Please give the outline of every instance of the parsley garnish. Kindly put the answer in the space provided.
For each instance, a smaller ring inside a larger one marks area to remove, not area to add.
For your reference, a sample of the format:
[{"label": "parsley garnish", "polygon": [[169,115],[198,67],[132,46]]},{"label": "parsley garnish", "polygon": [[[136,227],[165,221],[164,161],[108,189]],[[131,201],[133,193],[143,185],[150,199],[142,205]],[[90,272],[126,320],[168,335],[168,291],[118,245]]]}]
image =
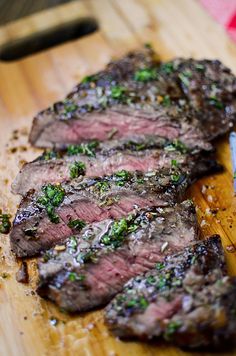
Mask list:
[{"label": "parsley garnish", "polygon": [[50,150],[47,150],[43,153],[42,158],[42,159],[47,161],[48,160],[55,159],[59,158],[59,155],[57,151]]},{"label": "parsley garnish", "polygon": [[80,145],[72,145],[68,146],[67,151],[67,155],[71,156],[76,155],[80,153],[91,157],[95,157],[95,149],[99,146],[99,142],[97,141],[93,141],[89,143],[86,143],[88,144],[83,143]]},{"label": "parsley garnish", "polygon": [[130,173],[129,172],[125,170],[120,170],[122,171],[119,171],[115,173],[115,177],[117,178],[116,185],[121,186],[122,186],[128,181],[130,177]]},{"label": "parsley garnish", "polygon": [[124,218],[120,219],[122,220],[116,221],[114,222],[111,228],[108,233],[102,237],[100,241],[103,245],[110,246],[114,248],[116,248],[120,246],[123,243],[124,239],[124,235],[127,234],[128,230],[128,224],[126,219]]},{"label": "parsley garnish", "polygon": [[73,282],[76,281],[83,281],[85,280],[85,276],[84,275],[80,275],[75,272],[70,272],[68,276],[69,280]]},{"label": "parsley garnish", "polygon": [[210,99],[210,104],[214,106],[219,109],[223,109],[224,108],[224,104],[218,99],[214,96],[211,96]]},{"label": "parsley garnish", "polygon": [[196,69],[200,71],[204,71],[205,68],[204,65],[200,64],[201,63],[196,63],[195,66]]},{"label": "parsley garnish", "polygon": [[43,195],[41,196],[37,199],[37,203],[41,205],[46,209],[49,219],[54,223],[59,223],[59,217],[55,212],[55,208],[59,206],[63,201],[65,196],[65,192],[63,188],[59,185],[48,184],[48,185],[42,187],[42,189]]},{"label": "parsley garnish", "polygon": [[172,182],[176,183],[179,182],[181,176],[178,174],[172,174],[171,177]]},{"label": "parsley garnish", "polygon": [[163,98],[163,99],[161,103],[163,106],[167,107],[171,105],[171,100],[169,95],[165,95]]},{"label": "parsley garnish", "polygon": [[178,151],[182,153],[186,153],[188,150],[187,146],[179,140],[178,139],[174,139],[172,143],[168,144],[164,149],[167,151]]},{"label": "parsley garnish", "polygon": [[170,336],[171,336],[181,327],[182,323],[179,321],[172,321],[167,325],[166,330],[164,336],[164,338],[168,340]]},{"label": "parsley garnish", "polygon": [[157,79],[157,73],[156,69],[152,68],[144,68],[146,69],[141,69],[135,72],[134,77],[134,78],[136,81],[145,82]]},{"label": "parsley garnish", "polygon": [[75,161],[74,163],[70,165],[70,178],[73,179],[77,178],[81,175],[85,175],[86,169],[86,167],[84,163],[80,161]]},{"label": "parsley garnish", "polygon": [[109,183],[105,181],[100,181],[102,182],[97,182],[95,185],[95,187],[100,191],[98,192],[103,193],[109,189]]},{"label": "parsley garnish", "polygon": [[121,86],[115,86],[111,87],[111,97],[114,99],[121,99],[123,98],[126,91],[126,88],[125,88]]},{"label": "parsley garnish", "polygon": [[179,73],[178,76],[181,81],[184,85],[188,87],[190,83],[189,80],[189,79],[191,76],[192,75],[191,72],[181,72],[183,73]]},{"label": "parsley garnish", "polygon": [[95,75],[89,75],[91,76],[86,76],[82,79],[81,83],[85,84],[88,83],[95,82],[97,80],[97,76]]},{"label": "parsley garnish", "polygon": [[161,70],[163,70],[166,74],[170,74],[174,71],[174,67],[172,62],[168,62],[170,63],[165,63],[161,65]]},{"label": "parsley garnish", "polygon": [[80,230],[84,228],[86,225],[85,221],[78,219],[74,219],[76,220],[70,220],[68,224],[67,224],[69,228],[76,230]]},{"label": "parsley garnish", "polygon": [[64,103],[64,112],[62,113],[67,114],[73,113],[78,109],[78,105],[74,104],[74,103],[67,100],[65,100]]},{"label": "parsley garnish", "polygon": [[0,233],[3,234],[8,234],[10,232],[11,226],[10,217],[12,216],[9,214],[4,214],[3,215],[2,210],[0,210]]},{"label": "parsley garnish", "polygon": [[159,270],[163,269],[165,267],[164,263],[162,263],[158,262],[156,265],[156,269]]}]

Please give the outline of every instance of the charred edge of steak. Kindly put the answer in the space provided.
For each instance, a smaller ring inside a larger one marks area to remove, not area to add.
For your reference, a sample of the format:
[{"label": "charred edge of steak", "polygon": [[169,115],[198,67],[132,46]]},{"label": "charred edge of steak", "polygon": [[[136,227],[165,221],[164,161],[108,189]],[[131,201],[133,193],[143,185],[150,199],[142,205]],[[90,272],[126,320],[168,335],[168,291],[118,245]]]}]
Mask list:
[{"label": "charred edge of steak", "polygon": [[[150,172],[143,174],[139,172],[132,173],[127,171],[120,171],[111,176],[106,176],[102,178],[88,179],[84,179],[82,182],[75,180],[69,184],[55,185],[47,185],[41,189],[49,189],[49,193],[53,193],[54,188],[59,189],[59,194],[63,193],[63,198],[59,205],[52,210],[52,206],[50,200],[42,190],[39,194],[30,192],[22,201],[15,218],[10,236],[11,246],[14,252],[19,256],[29,256],[34,255],[59,243],[72,234],[78,231],[72,226],[73,222],[80,220],[89,223],[109,218],[121,217],[139,208],[143,208],[153,206],[164,206],[174,204],[174,202],[181,200],[188,184],[188,177],[177,168],[175,167],[169,170],[163,169],[156,172]],[[45,198],[48,201],[43,206]]]},{"label": "charred edge of steak", "polygon": [[235,335],[236,320],[234,314],[236,302],[231,295],[236,288],[236,280],[225,277],[226,271],[223,249],[221,245],[219,236],[214,236],[193,246],[185,248],[182,253],[166,257],[163,263],[158,263],[155,269],[134,278],[126,284],[122,293],[118,294],[106,309],[106,320],[111,330],[117,335],[125,338],[130,337],[136,337],[149,339],[161,337],[178,345],[186,347],[198,347],[218,344]]},{"label": "charred edge of steak", "polygon": [[[90,115],[94,111],[100,113],[105,112],[106,108],[111,108],[118,112],[128,110],[141,112],[143,108],[150,112],[165,111],[173,120],[182,121],[184,115],[189,123],[194,123],[195,129],[200,128],[205,138],[210,140],[228,131],[235,119],[235,97],[236,81],[231,71],[218,61],[185,59],[178,59],[165,63],[160,64],[152,61],[153,53],[150,57],[150,52],[142,54],[137,53],[126,57],[109,66],[103,71],[87,78],[70,93],[64,101],[56,103],[53,107],[42,112],[35,118],[30,137],[31,143],[37,145],[37,141],[44,130],[52,123],[55,118],[61,121],[73,123],[73,119],[80,118],[86,114]],[[140,58],[145,58],[150,67],[145,68],[145,64],[141,64]],[[50,144],[50,136],[46,141]],[[181,112],[178,118],[177,112]]]},{"label": "charred edge of steak", "polygon": [[82,230],[80,235],[73,236],[61,247],[48,251],[39,264],[40,283],[37,291],[41,296],[49,298],[61,307],[71,312],[89,310],[105,304],[118,292],[122,289],[123,285],[132,277],[155,267],[156,262],[162,262],[167,253],[175,253],[198,238],[198,231],[195,210],[193,204],[188,200],[178,205],[154,209],[147,209],[117,221],[108,220],[87,226]]}]

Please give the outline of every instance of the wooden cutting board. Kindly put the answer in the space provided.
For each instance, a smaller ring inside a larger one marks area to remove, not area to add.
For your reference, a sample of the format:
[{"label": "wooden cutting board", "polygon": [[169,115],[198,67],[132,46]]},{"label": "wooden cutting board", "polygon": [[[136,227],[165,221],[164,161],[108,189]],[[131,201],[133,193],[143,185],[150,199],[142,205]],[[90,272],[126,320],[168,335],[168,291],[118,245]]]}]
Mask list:
[{"label": "wooden cutting board", "polygon": [[[23,162],[32,159],[38,155],[40,151],[29,147],[27,140],[32,118],[36,112],[50,105],[55,101],[60,99],[84,76],[100,69],[114,57],[119,57],[131,49],[140,47],[142,43],[151,42],[162,59],[168,59],[177,56],[200,58],[218,58],[236,72],[236,47],[227,36],[222,28],[211,19],[195,0],[87,0],[83,2],[73,2],[22,20],[0,29],[0,45],[12,39],[19,40],[23,37],[78,18],[93,17],[99,23],[99,29],[96,33],[80,39],[14,62],[0,62],[0,183],[1,187],[0,207],[14,214],[19,198],[10,194],[10,185]],[[0,241],[1,250],[0,281],[0,355],[5,356],[68,355],[95,356],[132,355],[191,355],[173,347],[137,342],[123,342],[111,336],[103,322],[103,311],[98,311],[76,316],[69,316],[61,312],[52,304],[43,300],[36,296],[34,290],[36,279],[36,264],[34,260],[28,261],[31,275],[30,284],[25,286],[16,282],[15,275],[18,265],[14,257],[10,252],[8,236],[1,236]],[[222,238],[230,274],[236,274],[236,256],[235,252],[236,240],[236,199],[233,192],[232,175],[228,138],[226,137],[216,144],[218,159],[225,165],[225,173],[200,180],[189,191],[189,195],[195,200],[204,235],[219,233]],[[217,209],[217,215],[209,214],[210,209]]]}]

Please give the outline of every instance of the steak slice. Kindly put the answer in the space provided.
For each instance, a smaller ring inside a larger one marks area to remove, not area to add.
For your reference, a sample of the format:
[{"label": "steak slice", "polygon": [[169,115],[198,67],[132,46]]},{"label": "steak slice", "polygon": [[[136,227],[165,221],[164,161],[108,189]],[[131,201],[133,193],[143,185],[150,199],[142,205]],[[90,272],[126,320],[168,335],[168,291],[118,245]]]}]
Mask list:
[{"label": "steak slice", "polygon": [[[136,209],[154,206],[165,206],[181,199],[186,189],[188,183],[188,179],[186,175],[177,169],[163,170],[163,169],[156,172],[150,172],[145,174],[139,173],[131,173],[127,171],[120,171],[113,175],[102,178],[90,179],[85,179],[81,182],[76,179],[69,183],[58,186],[49,185],[43,188],[43,191],[47,189],[46,193],[40,192],[35,194],[31,192],[23,199],[18,210],[13,224],[13,228],[10,235],[11,247],[18,257],[34,255],[53,246],[58,243],[62,242],[76,231],[71,224],[77,220],[87,223],[97,222],[111,218],[119,218],[128,214]],[[48,209],[48,204],[41,203],[42,196],[48,195],[53,189],[60,194],[61,190],[63,191],[63,199],[52,214],[50,204]]]},{"label": "steak slice", "polygon": [[38,292],[41,296],[48,298],[64,309],[71,312],[90,310],[105,304],[118,292],[122,290],[123,285],[131,278],[141,273],[154,268],[157,262],[162,262],[166,254],[178,251],[198,238],[198,231],[195,210],[193,204],[189,201],[185,201],[172,207],[168,207],[147,209],[118,221],[107,220],[87,226],[80,234],[67,240],[61,252],[62,247],[48,251],[39,264],[39,274],[40,280]]},{"label": "steak slice", "polygon": [[69,144],[76,144],[85,140],[107,140],[111,136],[118,139],[135,135],[152,134],[170,139],[180,138],[187,145],[198,142],[199,147],[205,148],[204,139],[208,141],[228,131],[235,119],[235,109],[236,105],[235,96],[236,83],[235,76],[223,64],[215,60],[176,59],[166,63],[161,63],[155,59],[155,55],[149,48],[144,51],[134,52],[119,60],[108,65],[105,70],[83,80],[63,101],[55,103],[52,107],[41,112],[35,117],[30,136],[30,142],[34,145],[40,147],[62,147]]},{"label": "steak slice", "polygon": [[123,292],[117,295],[107,308],[106,313],[106,321],[113,332],[117,335],[125,338],[130,337],[137,337],[143,339],[162,338],[177,345],[184,347],[198,347],[222,344],[236,336],[236,322],[235,313],[236,301],[235,297],[236,287],[236,278],[225,277],[225,264],[223,250],[218,236],[214,236],[206,240],[187,248],[180,253],[166,257],[163,263],[158,263],[155,269],[132,279],[125,286]]},{"label": "steak slice", "polygon": [[[25,164],[17,176],[12,186],[12,191],[17,194],[25,195],[30,189],[39,190],[45,183],[52,183],[52,184],[65,182],[80,176],[81,180],[84,177],[95,177],[109,175],[121,170],[146,172],[156,170],[162,168],[169,168],[173,165],[173,161],[180,169],[193,174],[193,178],[219,169],[219,165],[213,159],[213,151],[205,151],[200,153],[198,149],[189,149],[180,141],[167,141],[162,139],[154,140],[153,137],[147,137],[142,140],[134,140],[127,142],[114,142],[102,143],[94,151],[88,150],[89,145],[85,144],[74,146],[70,146],[65,152],[55,151],[48,151],[35,161]],[[83,164],[84,170],[73,172],[74,167]],[[84,153],[77,153],[83,148]]]}]

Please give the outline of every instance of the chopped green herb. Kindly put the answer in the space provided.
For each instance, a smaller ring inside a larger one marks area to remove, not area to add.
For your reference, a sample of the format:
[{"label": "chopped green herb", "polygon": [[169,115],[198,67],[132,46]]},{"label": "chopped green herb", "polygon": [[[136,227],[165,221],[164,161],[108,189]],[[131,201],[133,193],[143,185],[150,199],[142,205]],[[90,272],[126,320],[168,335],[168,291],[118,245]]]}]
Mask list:
[{"label": "chopped green herb", "polygon": [[142,178],[138,178],[137,181],[138,184],[144,184],[144,179]]},{"label": "chopped green herb", "polygon": [[89,143],[86,143],[88,144],[83,143],[80,145],[72,145],[68,146],[67,151],[67,155],[71,156],[79,154],[83,154],[91,157],[95,157],[95,149],[99,146],[99,142],[97,141],[93,141]]},{"label": "chopped green herb", "polygon": [[121,186],[122,186],[128,181],[130,177],[130,173],[129,172],[125,170],[120,170],[122,171],[119,171],[115,173],[115,177],[117,178],[116,185]]},{"label": "chopped green herb", "polygon": [[11,226],[10,217],[12,216],[9,214],[3,214],[1,208],[0,211],[0,233],[3,234],[8,234],[10,232]]},{"label": "chopped green herb", "polygon": [[113,86],[111,89],[111,97],[114,99],[121,99],[123,98],[126,91],[126,88],[125,88],[121,86]]},{"label": "chopped green herb", "polygon": [[144,297],[140,297],[138,302],[140,307],[144,309],[146,309],[149,304],[149,303]]},{"label": "chopped green herb", "polygon": [[152,285],[156,283],[157,281],[156,277],[155,277],[151,275],[147,277],[147,282]]},{"label": "chopped green herb", "polygon": [[176,183],[179,182],[181,176],[178,174],[172,174],[171,177],[172,182]]},{"label": "chopped green herb", "polygon": [[157,73],[156,69],[152,68],[144,68],[146,69],[141,69],[135,72],[134,77],[135,80],[138,81],[145,82],[157,79]]},{"label": "chopped green herb", "polygon": [[74,113],[78,108],[78,105],[74,104],[75,103],[68,101],[67,99],[63,102],[64,104],[63,110],[64,109],[63,113],[66,114]]},{"label": "chopped green herb", "polygon": [[186,153],[188,150],[187,146],[179,140],[178,139],[174,139],[172,143],[168,144],[164,149],[167,151],[178,151],[182,153]]},{"label": "chopped green herb", "polygon": [[235,180],[236,176],[236,172],[235,170],[233,177]]},{"label": "chopped green herb", "polygon": [[214,96],[211,96],[210,99],[210,104],[214,106],[219,109],[223,109],[224,108],[224,104],[218,99]]},{"label": "chopped green herb", "polygon": [[100,181],[102,182],[97,182],[95,185],[95,187],[100,191],[98,192],[103,193],[109,189],[109,183],[105,181]]},{"label": "chopped green herb", "polygon": [[68,224],[67,224],[69,228],[76,230],[80,230],[84,228],[86,225],[86,224],[83,220],[77,219],[73,220],[70,220]]},{"label": "chopped green herb", "polygon": [[172,321],[167,325],[166,330],[164,336],[164,338],[168,340],[170,337],[171,336],[181,327],[182,323],[179,321]]},{"label": "chopped green herb", "polygon": [[168,62],[170,63],[165,63],[161,65],[161,70],[162,70],[167,74],[169,74],[173,72],[174,71],[174,67],[172,62]]},{"label": "chopped green herb", "polygon": [[97,76],[95,75],[89,75],[91,76],[87,76],[82,79],[81,83],[85,84],[88,83],[95,82],[97,80]]},{"label": "chopped green herb", "polygon": [[111,228],[108,233],[109,234],[104,235],[100,240],[103,245],[110,246],[114,248],[118,247],[123,243],[125,235],[128,231],[128,224],[126,219],[124,218],[122,218],[122,219],[113,223]]},{"label": "chopped green herb", "polygon": [[171,105],[171,100],[169,95],[165,95],[163,98],[163,101],[160,103],[164,106],[167,107]]},{"label": "chopped green herb", "polygon": [[81,263],[94,262],[96,261],[96,257],[95,252],[91,251],[89,251],[85,253],[80,253],[76,258],[77,262]]},{"label": "chopped green herb", "polygon": [[48,185],[42,187],[42,189],[43,195],[38,198],[37,203],[45,207],[46,210],[49,218],[53,223],[59,223],[59,217],[55,212],[55,208],[59,206],[63,201],[65,196],[65,192],[63,188],[59,185],[48,184]]},{"label": "chopped green herb", "polygon": [[146,299],[146,298],[142,296],[136,299],[131,299],[127,302],[126,306],[129,308],[138,307],[144,309],[146,309],[148,307],[149,303]]},{"label": "chopped green herb", "polygon": [[47,150],[43,153],[42,158],[42,159],[46,161],[48,160],[55,159],[59,158],[59,153],[56,151],[51,150]]},{"label": "chopped green herb", "polygon": [[173,159],[171,161],[171,166],[174,167],[178,167],[178,164],[177,160]]},{"label": "chopped green herb", "polygon": [[78,242],[75,236],[72,236],[69,238],[68,247],[75,252],[77,250]]},{"label": "chopped green herb", "polygon": [[73,282],[76,281],[83,281],[85,280],[85,276],[84,275],[80,275],[75,272],[70,272],[68,276],[69,280]]},{"label": "chopped green herb", "polygon": [[130,233],[135,232],[138,228],[139,226],[135,224],[131,224],[128,229],[129,234]]},{"label": "chopped green herb", "polygon": [[165,267],[164,263],[162,263],[158,262],[156,265],[156,269],[159,270],[163,269]]},{"label": "chopped green herb", "polygon": [[190,83],[188,78],[190,77],[187,75],[186,76],[186,72],[182,72],[184,73],[179,73],[179,74],[178,76],[183,84],[188,87]]},{"label": "chopped green herb", "polygon": [[84,163],[80,161],[75,161],[74,163],[70,165],[70,178],[73,179],[77,178],[81,175],[85,175],[86,169],[86,167]]},{"label": "chopped green herb", "polygon": [[146,43],[144,44],[145,48],[152,49],[152,44],[150,43]]},{"label": "chopped green herb", "polygon": [[204,65],[200,64],[201,63],[196,63],[195,66],[196,69],[200,71],[204,71],[205,68]]}]

